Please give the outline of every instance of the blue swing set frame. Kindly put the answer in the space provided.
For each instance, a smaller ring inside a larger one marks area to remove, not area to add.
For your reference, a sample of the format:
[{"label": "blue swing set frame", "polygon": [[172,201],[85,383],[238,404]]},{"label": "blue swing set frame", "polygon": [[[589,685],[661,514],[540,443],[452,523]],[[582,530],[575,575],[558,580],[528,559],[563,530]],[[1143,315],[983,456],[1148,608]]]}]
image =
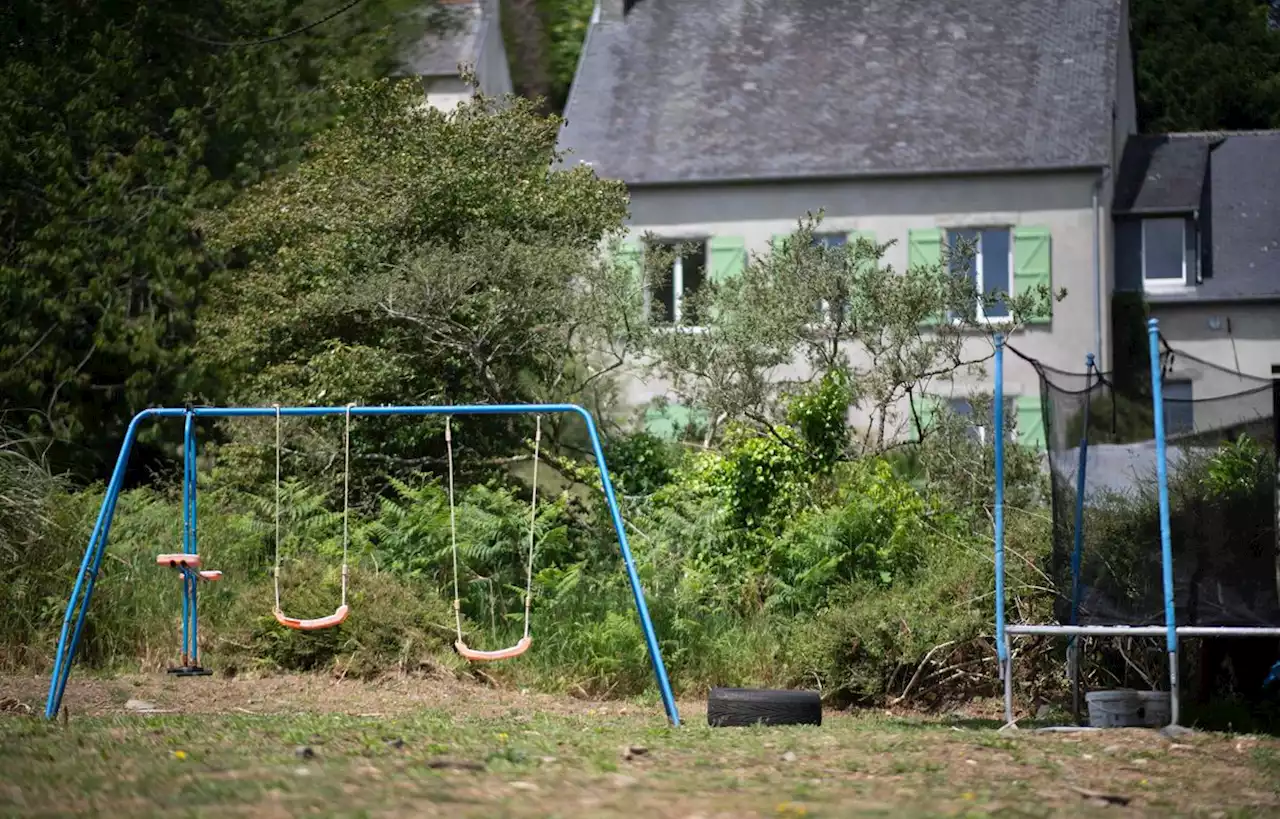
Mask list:
[{"label": "blue swing set frame", "polygon": [[[196,445],[195,420],[205,418],[276,417],[276,407],[189,407],[145,409],[134,416],[127,429],[65,612],[46,701],[45,718],[54,719],[60,709],[73,658],[80,641],[89,606],[107,546],[109,533],[133,444],[143,421],[184,417],[183,553],[197,555]],[[667,717],[672,725],[680,725],[677,708],[629,545],[595,421],[589,411],[575,404],[529,404],[513,405],[284,407],[277,410],[282,417],[343,415],[349,411],[352,416],[510,415],[517,414],[577,414],[585,423],[654,672]],[[197,574],[189,568],[183,568],[183,668],[173,670],[180,674],[203,674],[198,661]]]}]

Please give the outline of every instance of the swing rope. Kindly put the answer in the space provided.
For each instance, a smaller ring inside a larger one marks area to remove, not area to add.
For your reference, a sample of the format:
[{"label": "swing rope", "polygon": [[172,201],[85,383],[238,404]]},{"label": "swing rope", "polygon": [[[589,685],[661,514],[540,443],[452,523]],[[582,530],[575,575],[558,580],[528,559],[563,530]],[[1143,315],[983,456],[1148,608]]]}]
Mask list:
[{"label": "swing rope", "polygon": [[344,449],[343,524],[343,547],[341,573],[341,590],[340,605],[331,616],[312,619],[300,619],[287,616],[282,611],[280,580],[282,563],[281,558],[282,462],[282,430],[281,407],[278,403],[273,405],[275,410],[276,428],[275,527],[275,555],[274,582],[275,604],[273,613],[280,624],[290,628],[307,631],[332,627],[343,623],[349,611],[347,600],[349,569],[349,490],[351,410],[355,403],[348,403],[345,408]]},{"label": "swing rope", "polygon": [[540,426],[540,416],[535,416],[535,442],[532,478],[532,493],[529,538],[529,553],[527,567],[524,622],[524,636],[527,640],[530,636],[530,617],[532,593],[532,574],[534,562],[538,483],[538,469],[541,431]]},{"label": "swing rope", "polygon": [[455,623],[457,638],[455,647],[462,656],[472,661],[487,661],[511,658],[524,653],[531,643],[530,628],[532,592],[532,577],[536,543],[537,481],[541,433],[540,416],[535,416],[535,441],[533,465],[533,482],[529,536],[529,553],[526,568],[526,581],[523,632],[523,638],[513,647],[494,651],[477,651],[466,646],[461,622],[461,605],[455,503],[453,452],[450,416],[446,416],[445,436],[447,453],[451,548],[452,548]]},{"label": "swing rope", "polygon": [[275,451],[276,461],[275,484],[275,505],[274,509],[275,529],[274,545],[275,549],[274,583],[275,603],[274,612],[282,611],[280,584],[279,579],[281,571],[280,530],[281,506],[281,476],[282,470],[281,463],[282,443],[281,420],[281,407],[278,403],[273,405],[275,410],[276,428],[276,442]]}]

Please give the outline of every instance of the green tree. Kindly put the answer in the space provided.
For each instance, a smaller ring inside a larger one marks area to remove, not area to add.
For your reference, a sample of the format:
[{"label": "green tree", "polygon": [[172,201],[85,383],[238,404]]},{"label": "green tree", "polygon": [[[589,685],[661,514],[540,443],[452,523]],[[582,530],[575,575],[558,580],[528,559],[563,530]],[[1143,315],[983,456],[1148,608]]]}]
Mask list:
[{"label": "green tree", "polygon": [[115,450],[129,416],[143,407],[192,395],[219,396],[192,356],[193,318],[205,278],[224,261],[205,246],[195,224],[198,214],[226,203],[236,190],[291,160],[303,139],[326,121],[332,107],[331,82],[385,72],[407,36],[428,23],[401,15],[409,0],[369,0],[310,30],[258,47],[224,47],[204,41],[279,35],[333,11],[328,0],[229,0],[217,4],[130,0],[84,3],[67,0],[14,0],[0,9],[0,292],[0,409],[28,431],[61,441],[54,457],[91,476]]},{"label": "green tree", "polygon": [[1268,16],[1276,8],[1266,0],[1134,0],[1131,7],[1140,126],[1144,132],[1232,129],[1259,129],[1280,127],[1280,30],[1269,24]]},{"label": "green tree", "polygon": [[[207,227],[215,248],[243,258],[245,264],[220,276],[201,317],[202,358],[215,368],[237,402],[494,403],[573,397],[626,354],[624,334],[613,331],[639,305],[639,287],[622,271],[600,263],[599,243],[619,231],[627,206],[622,183],[600,180],[587,167],[551,171],[560,119],[542,115],[531,100],[476,98],[447,113],[422,106],[415,83],[380,81],[345,87],[340,124],[315,139],[299,167],[257,186]],[[397,418],[386,426],[361,421],[361,452],[407,461],[423,452],[417,429],[439,443],[438,420],[415,425]],[[475,423],[475,428],[509,432],[512,428]]]},{"label": "green tree", "polygon": [[[691,296],[687,308],[697,314],[704,331],[694,333],[652,328],[642,340],[657,371],[687,403],[704,408],[712,418],[745,420],[775,433],[787,416],[790,399],[808,393],[813,383],[824,384],[872,420],[867,428],[844,434],[841,457],[858,450],[878,451],[922,420],[911,409],[932,383],[978,367],[991,356],[991,334],[1012,331],[1032,317],[1049,313],[1054,295],[1045,286],[1016,295],[976,292],[972,277],[957,274],[972,262],[973,246],[960,246],[942,263],[896,271],[881,262],[885,246],[864,239],[839,247],[825,247],[813,241],[821,216],[810,216],[786,239],[747,261],[742,274],[705,285]],[[645,279],[656,286],[670,268],[669,253],[655,249],[645,254]],[[805,431],[827,463],[834,457],[836,431],[824,427]],[[978,320],[978,309],[1002,301],[1008,305],[1009,319],[999,324]],[[814,393],[791,410],[803,414]]]}]

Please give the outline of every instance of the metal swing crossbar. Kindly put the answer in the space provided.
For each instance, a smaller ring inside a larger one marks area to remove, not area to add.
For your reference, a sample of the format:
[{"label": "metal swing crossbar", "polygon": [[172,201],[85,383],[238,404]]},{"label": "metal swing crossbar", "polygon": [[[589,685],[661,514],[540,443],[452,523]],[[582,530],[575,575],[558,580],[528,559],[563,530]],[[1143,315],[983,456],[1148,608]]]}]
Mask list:
[{"label": "metal swing crossbar", "polygon": [[[496,415],[541,414],[561,414],[579,417],[587,433],[637,611],[649,656],[667,717],[673,725],[680,725],[679,715],[631,551],[594,418],[584,407],[573,404],[419,406],[408,405],[339,407],[224,407],[148,408],[135,415],[128,426],[67,604],[53,663],[44,717],[51,720],[58,715],[69,677],[71,662],[82,637],[89,607],[104,559],[112,521],[123,486],[130,454],[143,424],[162,419],[189,418],[270,418],[278,414],[289,417],[317,417],[350,413],[353,417]],[[190,554],[197,554],[193,536]]]},{"label": "metal swing crossbar", "polygon": [[523,636],[516,644],[508,648],[488,651],[472,649],[466,645],[461,620],[461,606],[455,500],[451,418],[446,415],[445,434],[448,470],[448,492],[451,544],[453,564],[454,609],[456,633],[455,650],[465,659],[475,662],[489,662],[515,658],[526,652],[531,645],[530,620],[532,593],[532,572],[535,550],[539,458],[541,434],[541,415],[536,415],[535,420],[535,431],[529,539],[529,551],[526,569],[526,582],[524,604]]},{"label": "metal swing crossbar", "polygon": [[275,564],[273,573],[275,602],[272,614],[280,625],[299,631],[314,631],[336,627],[345,621],[350,611],[347,601],[349,570],[349,488],[351,411],[355,404],[349,404],[345,407],[344,446],[343,523],[343,551],[341,571],[341,589],[340,606],[331,614],[321,618],[304,619],[287,616],[282,610],[280,581],[281,569],[280,532],[281,528],[282,448],[282,406],[274,404],[276,437],[275,506]]}]

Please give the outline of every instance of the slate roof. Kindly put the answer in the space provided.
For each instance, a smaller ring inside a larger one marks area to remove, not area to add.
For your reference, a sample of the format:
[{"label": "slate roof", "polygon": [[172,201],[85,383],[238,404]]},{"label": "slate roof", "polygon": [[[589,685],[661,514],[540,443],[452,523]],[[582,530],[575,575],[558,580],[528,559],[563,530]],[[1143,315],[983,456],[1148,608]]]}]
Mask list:
[{"label": "slate roof", "polygon": [[565,162],[589,161],[600,175],[636,184],[731,180],[1098,167],[1108,164],[1122,0],[815,0],[641,0],[623,20],[604,19],[591,25],[568,104],[559,147],[573,152]]},{"label": "slate roof", "polygon": [[1113,209],[1116,214],[1191,212],[1200,209],[1209,151],[1209,140],[1202,138],[1190,138],[1162,134],[1134,136],[1127,141],[1117,177]]},{"label": "slate roof", "polygon": [[[1207,158],[1208,208],[1201,215],[1211,242],[1209,275],[1197,286],[1166,293],[1147,293],[1149,301],[1165,303],[1234,301],[1280,298],[1280,131],[1188,133],[1130,138],[1118,176],[1115,211],[1121,213],[1121,186],[1127,178],[1142,178],[1143,184],[1132,200],[1141,203],[1184,201],[1189,192],[1206,184],[1205,167],[1187,160],[1192,154],[1203,150]],[[1146,161],[1148,145],[1157,145],[1155,155],[1169,154],[1158,163],[1164,171],[1155,178],[1137,169]]]},{"label": "slate roof", "polygon": [[408,54],[405,69],[411,75],[424,77],[457,76],[459,64],[477,64],[483,30],[483,10],[479,0],[445,0],[440,6],[432,11],[427,27],[430,33],[423,37]]}]

